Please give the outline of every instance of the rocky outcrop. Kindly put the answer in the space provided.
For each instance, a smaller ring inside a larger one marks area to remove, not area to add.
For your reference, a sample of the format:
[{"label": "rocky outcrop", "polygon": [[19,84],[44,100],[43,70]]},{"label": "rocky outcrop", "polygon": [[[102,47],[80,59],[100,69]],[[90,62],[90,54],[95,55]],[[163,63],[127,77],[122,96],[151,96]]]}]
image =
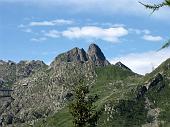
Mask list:
[{"label": "rocky outcrop", "polygon": [[91,44],[89,47],[88,52],[89,60],[93,62],[96,66],[106,66],[110,64],[106,59],[103,53],[99,47],[95,44]]},{"label": "rocky outcrop", "polygon": [[0,85],[2,85],[2,80],[3,82],[3,84],[9,85],[10,86],[15,82],[18,80],[25,78],[29,76],[39,70],[47,66],[44,62],[37,60],[36,62],[35,60],[29,61],[21,61],[18,63],[16,63],[12,61],[5,62],[5,61],[0,60]]},{"label": "rocky outcrop", "polygon": [[147,87],[149,90],[155,87],[157,87],[157,91],[159,92],[165,85],[164,80],[164,76],[163,78],[162,74],[158,73],[155,77],[147,86]]},{"label": "rocky outcrop", "polygon": [[16,81],[16,63],[11,61],[8,61],[8,62],[0,60],[0,79],[4,80],[3,81],[3,84],[11,84]]},{"label": "rocky outcrop", "polygon": [[2,88],[4,83],[4,81],[1,77],[0,79],[0,88]]},{"label": "rocky outcrop", "polygon": [[138,99],[144,96],[147,92],[152,91],[152,89],[153,89],[158,92],[163,88],[165,87],[165,83],[164,78],[162,75],[163,74],[158,73],[153,79],[143,86],[140,87],[137,92],[137,99]]},{"label": "rocky outcrop", "polygon": [[114,65],[117,66],[123,69],[131,71],[132,70],[120,62],[118,62]]},{"label": "rocky outcrop", "polygon": [[57,56],[53,62],[52,61],[51,66],[54,66],[55,64],[59,64],[63,62],[84,62],[88,61],[88,56],[82,47],[82,49],[80,49],[76,47],[77,48],[74,48],[71,50],[65,53],[63,53]]},{"label": "rocky outcrop", "polygon": [[146,86],[140,86],[140,87],[137,91],[137,97],[136,95],[137,100],[138,100],[143,97],[144,97],[144,96],[147,91],[147,90]]},{"label": "rocky outcrop", "polygon": [[36,60],[38,61],[33,60],[31,61],[20,61],[16,66],[16,79],[22,79],[29,76],[30,75],[43,68],[46,67],[45,63],[42,61]]},{"label": "rocky outcrop", "polygon": [[[2,121],[4,121],[3,118],[3,112],[8,109],[8,108],[13,100],[13,98],[11,96],[12,90],[3,88],[0,88],[0,127],[2,126],[4,122]],[[10,117],[7,118],[6,116],[7,120],[6,118],[6,123],[11,123],[11,120],[10,122],[11,119],[7,119]]]}]

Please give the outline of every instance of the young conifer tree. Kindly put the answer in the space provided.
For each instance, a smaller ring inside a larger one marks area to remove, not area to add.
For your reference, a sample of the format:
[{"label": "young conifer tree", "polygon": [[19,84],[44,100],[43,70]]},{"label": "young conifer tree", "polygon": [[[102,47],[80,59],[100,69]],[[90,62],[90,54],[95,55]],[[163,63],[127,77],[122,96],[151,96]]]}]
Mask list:
[{"label": "young conifer tree", "polygon": [[93,106],[94,101],[94,98],[90,96],[88,96],[89,91],[89,87],[83,83],[81,81],[80,85],[77,86],[74,91],[74,99],[69,105],[69,112],[72,114],[73,118],[73,123],[75,127],[86,127],[84,126],[92,127],[96,126],[96,123],[98,118],[98,114],[94,109],[94,104]]}]

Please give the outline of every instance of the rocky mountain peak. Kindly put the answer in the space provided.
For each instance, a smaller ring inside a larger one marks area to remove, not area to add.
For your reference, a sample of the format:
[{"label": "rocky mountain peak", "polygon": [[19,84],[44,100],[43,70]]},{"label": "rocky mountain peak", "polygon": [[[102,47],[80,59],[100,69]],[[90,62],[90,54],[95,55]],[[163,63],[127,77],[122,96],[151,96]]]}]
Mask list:
[{"label": "rocky mountain peak", "polygon": [[119,61],[120,62],[118,62],[114,65],[117,66],[123,69],[125,69],[131,71],[131,69],[129,68]]},{"label": "rocky mountain peak", "polygon": [[102,51],[101,50],[96,44],[92,43],[89,47],[88,52],[89,60],[94,62],[96,65],[97,66],[104,66],[110,64],[106,59]]},{"label": "rocky mountain peak", "polygon": [[105,60],[106,59],[103,53],[99,47],[95,44],[94,43],[90,45],[88,51],[89,58],[93,61],[97,60],[95,59]]},{"label": "rocky mountain peak", "polygon": [[52,67],[55,63],[58,64],[64,62],[81,62],[79,61],[83,62],[88,61],[88,56],[82,47],[82,49],[80,49],[76,47],[68,51],[57,56],[53,62],[51,63]]},{"label": "rocky mountain peak", "polygon": [[77,48],[74,48],[71,50],[67,52],[67,59],[68,57],[67,62],[78,61],[83,61],[84,62],[88,60],[88,57],[84,49],[82,49],[84,48],[80,49],[76,47]]},{"label": "rocky mountain peak", "polygon": [[80,48],[76,47],[68,51],[57,56],[53,62],[52,61],[51,66],[56,65],[54,64],[59,64],[63,62],[83,62],[90,61],[96,65],[97,66],[104,66],[110,64],[106,59],[100,48],[95,44],[91,44],[89,47],[87,54],[86,51],[82,48],[83,49],[78,49]]}]

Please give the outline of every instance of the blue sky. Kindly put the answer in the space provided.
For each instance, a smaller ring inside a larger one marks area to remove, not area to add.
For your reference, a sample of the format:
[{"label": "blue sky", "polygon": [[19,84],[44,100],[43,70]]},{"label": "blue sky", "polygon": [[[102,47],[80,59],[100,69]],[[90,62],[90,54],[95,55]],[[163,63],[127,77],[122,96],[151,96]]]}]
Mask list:
[{"label": "blue sky", "polygon": [[[121,60],[135,71],[139,73],[144,74],[150,71],[152,66],[157,66],[168,57],[169,50],[160,54],[156,52],[170,37],[170,8],[164,8],[156,12],[152,15],[150,15],[151,11],[146,9],[138,3],[138,0],[66,0],[68,1],[60,0],[0,0],[0,59],[5,60],[12,60],[17,62],[21,60],[26,60],[39,59],[49,63],[59,54],[72,48],[77,47],[83,48],[87,51],[89,44],[95,42],[101,48],[108,60],[114,63]],[[133,61],[137,60],[136,57],[140,58],[137,63],[133,64],[128,62],[129,60]],[[140,0],[143,2],[151,3],[156,1],[154,0]],[[144,67],[149,64],[149,67]],[[161,56],[164,54],[166,57]],[[142,59],[147,57],[147,59]]]}]

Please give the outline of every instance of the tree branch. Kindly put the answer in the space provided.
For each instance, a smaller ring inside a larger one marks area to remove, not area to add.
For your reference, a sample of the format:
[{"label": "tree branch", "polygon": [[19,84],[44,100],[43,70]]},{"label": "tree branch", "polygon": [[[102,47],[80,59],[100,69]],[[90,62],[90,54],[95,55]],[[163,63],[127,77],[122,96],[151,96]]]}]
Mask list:
[{"label": "tree branch", "polygon": [[146,9],[150,9],[154,11],[151,13],[155,12],[155,11],[160,9],[161,7],[166,6],[170,6],[170,0],[165,0],[165,1],[159,4],[152,4],[154,5],[149,4],[145,4],[139,1],[139,3],[146,7]]}]

